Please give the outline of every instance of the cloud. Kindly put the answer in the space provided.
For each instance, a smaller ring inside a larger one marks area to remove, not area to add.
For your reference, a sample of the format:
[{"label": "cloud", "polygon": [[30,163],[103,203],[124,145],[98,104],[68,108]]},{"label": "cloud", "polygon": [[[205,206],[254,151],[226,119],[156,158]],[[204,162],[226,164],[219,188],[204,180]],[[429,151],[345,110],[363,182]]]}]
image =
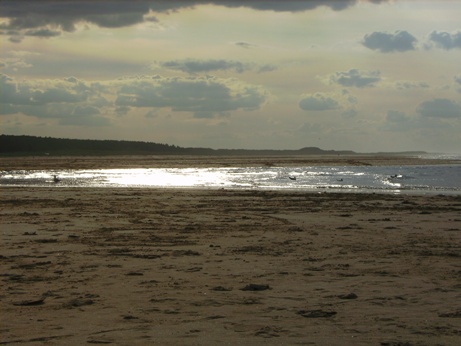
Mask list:
[{"label": "cloud", "polygon": [[111,124],[111,121],[107,118],[100,116],[100,111],[96,108],[88,105],[84,106],[77,105],[73,110],[71,116],[61,117],[60,116],[59,125],[76,126],[90,126],[92,127],[107,126]]},{"label": "cloud", "polygon": [[381,80],[380,73],[379,71],[372,71],[368,72],[364,71],[360,71],[356,69],[352,69],[346,72],[337,72],[330,76],[330,81],[341,85],[345,87],[355,87],[359,88],[370,87]]},{"label": "cloud", "polygon": [[155,109],[166,108],[179,112],[189,112],[198,118],[209,118],[236,110],[254,110],[259,108],[266,102],[267,94],[260,86],[251,85],[236,79],[223,79],[211,76],[180,78],[182,77],[166,78],[159,76],[149,76],[105,81],[97,83],[87,83],[73,77],[57,80],[27,80],[19,82],[3,73],[0,77],[0,105],[2,114],[11,114],[19,112],[39,118],[54,118],[59,119],[61,124],[76,125],[83,122],[102,125],[109,123],[101,114],[107,114],[108,108],[112,109],[112,114],[122,116],[128,113],[131,108],[151,108]]},{"label": "cloud", "polygon": [[30,102],[34,104],[59,103],[76,103],[84,101],[87,99],[88,95],[85,93],[74,92],[73,90],[65,89],[58,87],[55,87],[44,90],[34,90],[30,98]]},{"label": "cloud", "polygon": [[335,11],[343,10],[355,4],[357,0],[319,0],[297,1],[260,1],[256,0],[250,1],[221,1],[217,0],[209,2],[228,7],[246,7],[258,10],[280,12],[302,12],[315,9],[322,6],[327,7]]},{"label": "cloud", "polygon": [[393,34],[384,32],[374,32],[370,34],[365,35],[362,44],[366,47],[373,50],[377,50],[383,53],[396,52],[403,52],[415,49],[415,44],[417,43],[417,39],[412,35],[406,31],[397,31]]},{"label": "cloud", "polygon": [[435,118],[461,118],[461,106],[451,100],[442,98],[437,98],[432,100],[421,103],[417,109],[417,112],[424,117]]},{"label": "cloud", "polygon": [[358,113],[357,112],[355,109],[348,109],[344,111],[341,114],[342,117],[349,119],[356,117]]},{"label": "cloud", "polygon": [[41,37],[45,38],[58,36],[61,35],[61,32],[56,30],[51,30],[47,28],[42,28],[38,29],[34,29],[25,31],[24,34],[26,36],[34,36]]},{"label": "cloud", "polygon": [[4,69],[4,70],[8,69],[14,71],[25,68],[31,68],[33,65],[27,62],[26,61],[23,57],[19,56],[15,56],[12,54],[10,54],[10,57],[6,57],[2,60],[0,60],[0,68]]},{"label": "cloud", "polygon": [[100,114],[100,110],[95,107],[86,105],[83,106],[77,105],[74,109],[72,114],[78,116],[82,116],[86,117]]},{"label": "cloud", "polygon": [[405,112],[400,111],[396,110],[387,110],[386,120],[382,126],[383,129],[388,131],[403,132],[407,132],[419,128],[423,128],[423,123],[420,119],[407,116]]},{"label": "cloud", "polygon": [[176,60],[161,62],[159,63],[160,67],[185,72],[191,74],[202,73],[206,73],[214,71],[234,71],[238,73],[242,73],[246,71],[255,70],[260,73],[273,71],[277,68],[272,65],[265,65],[259,66],[255,64],[248,63],[244,63],[237,61],[218,59],[203,60],[191,59],[187,59],[183,60]]},{"label": "cloud", "polygon": [[243,83],[235,79],[221,79],[210,76],[205,77],[173,78],[156,77],[124,81],[118,93],[116,106],[164,108],[169,108],[175,111],[193,112],[197,117],[210,117],[210,114],[216,114],[240,109],[253,110],[260,108],[266,100],[266,93],[259,87]]},{"label": "cloud", "polygon": [[316,93],[312,95],[303,95],[302,99],[299,102],[299,107],[306,111],[323,111],[335,109],[339,108],[339,104],[336,100],[329,96],[320,93]]},{"label": "cloud", "polygon": [[161,67],[166,68],[173,70],[177,70],[193,74],[196,73],[204,73],[214,71],[222,71],[233,70],[239,73],[246,71],[251,69],[251,66],[237,61],[226,60],[220,59],[222,60],[205,60],[187,59],[185,60],[177,60],[161,62],[160,65]]},{"label": "cloud", "polygon": [[246,42],[237,42],[234,44],[238,46],[246,49],[253,48],[257,47],[257,45]]},{"label": "cloud", "polygon": [[422,82],[403,81],[399,81],[395,83],[396,87],[396,88],[400,90],[419,89],[426,89],[430,87],[428,83]]},{"label": "cloud", "polygon": [[457,88],[457,91],[461,93],[461,74],[460,76],[456,76],[455,75],[454,80],[456,84],[455,83],[455,88]]},{"label": "cloud", "polygon": [[452,34],[451,34],[447,32],[441,32],[433,31],[429,36],[429,40],[435,44],[436,46],[447,50],[456,49],[461,49],[461,32],[459,31]]},{"label": "cloud", "polygon": [[24,1],[7,1],[1,1],[2,16],[10,19],[10,23],[3,28],[13,30],[41,28],[51,26],[69,32],[74,32],[76,23],[83,22],[92,23],[102,27],[120,27],[132,25],[144,21],[143,16],[149,12],[149,1],[55,1],[51,0],[37,1],[27,1],[26,6]]},{"label": "cloud", "polygon": [[277,70],[277,66],[273,65],[265,64],[267,65],[263,65],[257,68],[257,72],[259,73],[270,72]]},{"label": "cloud", "polygon": [[[256,0],[250,1],[214,0],[187,0],[177,1],[155,0],[122,1],[118,0],[106,1],[92,1],[72,0],[62,1],[50,0],[34,1],[2,0],[0,4],[0,12],[3,18],[8,18],[8,23],[0,25],[0,33],[10,36],[10,41],[20,42],[24,36],[30,35],[44,37],[52,37],[58,35],[61,31],[72,32],[76,30],[76,26],[81,23],[87,23],[96,25],[100,27],[115,28],[130,26],[140,23],[156,21],[155,13],[174,13],[180,10],[206,4],[214,4],[232,8],[246,7],[256,10],[282,12],[299,12],[312,10],[321,7],[327,7],[335,11],[343,10],[357,3],[357,0],[318,0],[296,1],[264,1]],[[381,1],[372,0],[373,4]]]},{"label": "cloud", "polygon": [[87,126],[91,127],[96,126],[106,126],[111,124],[111,122],[108,118],[101,116],[99,110],[91,106],[68,104],[51,103],[49,104],[34,106],[30,105],[16,106],[16,113],[19,112],[32,117],[43,119],[55,119],[59,125],[70,126]]},{"label": "cloud", "polygon": [[69,82],[65,80],[52,81],[30,82],[25,81],[20,83],[15,81],[14,79],[6,75],[2,74],[0,77],[0,89],[3,91],[0,94],[0,103],[22,105],[41,105],[49,103],[75,103],[87,100],[90,93],[89,89],[81,83]]},{"label": "cloud", "polygon": [[395,123],[407,122],[408,120],[408,119],[404,112],[393,110],[389,110],[387,113],[386,119],[388,122]]},{"label": "cloud", "polygon": [[27,87],[22,90],[22,92],[19,90],[18,85],[14,79],[4,74],[0,74],[0,90],[2,91],[0,94],[0,104],[7,104],[11,105],[24,104],[31,104],[31,93],[29,92]]},{"label": "cloud", "polygon": [[106,107],[109,103],[105,98],[99,95],[98,86],[94,88],[81,81],[74,77],[70,77],[62,80],[47,80],[25,81],[18,82],[14,79],[4,74],[0,74],[0,81],[0,114],[11,114],[20,113],[38,118],[57,119],[58,123],[62,125],[103,126],[110,124],[108,119],[100,115],[100,110],[97,106]]}]

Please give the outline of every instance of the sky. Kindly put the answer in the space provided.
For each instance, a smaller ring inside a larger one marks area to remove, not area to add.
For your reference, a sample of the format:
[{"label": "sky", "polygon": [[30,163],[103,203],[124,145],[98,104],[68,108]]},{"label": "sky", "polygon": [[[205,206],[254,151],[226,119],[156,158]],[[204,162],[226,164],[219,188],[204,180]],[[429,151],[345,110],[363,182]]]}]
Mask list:
[{"label": "sky", "polygon": [[375,0],[235,1],[231,0],[189,1],[81,1],[60,0],[44,1],[0,0],[0,133],[65,138],[135,140],[190,147],[249,149],[296,149],[307,147],[365,152],[424,150],[430,152],[461,153],[461,1]]}]

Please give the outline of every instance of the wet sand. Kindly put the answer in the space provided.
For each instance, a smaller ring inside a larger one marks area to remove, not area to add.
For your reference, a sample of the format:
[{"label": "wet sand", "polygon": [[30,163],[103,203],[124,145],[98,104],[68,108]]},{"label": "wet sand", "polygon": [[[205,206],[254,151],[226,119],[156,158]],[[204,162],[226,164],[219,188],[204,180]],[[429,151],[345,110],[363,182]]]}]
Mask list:
[{"label": "wet sand", "polygon": [[185,156],[146,155],[141,156],[125,156],[37,156],[15,157],[0,157],[0,170],[39,169],[57,170],[62,169],[139,168],[167,168],[200,167],[251,167],[274,166],[341,166],[345,165],[354,166],[411,165],[444,164],[461,164],[461,160],[447,159],[438,159],[411,157],[400,155],[323,155],[277,156]]},{"label": "wet sand", "polygon": [[131,345],[296,345],[458,345],[461,339],[461,196],[278,192],[262,191],[141,189],[109,189],[61,188],[57,185],[49,188],[2,187],[0,197],[1,250],[0,255],[0,344],[16,345],[73,345],[96,344]]}]

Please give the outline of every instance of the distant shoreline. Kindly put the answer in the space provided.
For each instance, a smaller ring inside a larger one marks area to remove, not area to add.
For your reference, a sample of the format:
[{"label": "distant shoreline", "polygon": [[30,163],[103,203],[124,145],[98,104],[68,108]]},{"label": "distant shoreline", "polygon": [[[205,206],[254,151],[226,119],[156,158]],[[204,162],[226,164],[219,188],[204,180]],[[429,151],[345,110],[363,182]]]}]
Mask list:
[{"label": "distant shoreline", "polygon": [[22,156],[0,157],[0,170],[31,170],[84,169],[150,168],[176,168],[199,167],[253,167],[272,166],[277,167],[284,166],[288,167],[317,166],[386,166],[419,165],[461,164],[461,160],[427,158],[399,155],[356,155],[306,155],[242,156],[170,155],[127,155],[105,156]]},{"label": "distant shoreline", "polygon": [[175,156],[179,155],[196,156],[249,156],[265,157],[270,156],[327,155],[374,155],[383,156],[415,156],[429,154],[424,151],[379,152],[371,153],[358,153],[351,150],[326,150],[316,147],[304,147],[300,149],[217,149],[197,147],[183,147],[160,143],[136,141],[112,140],[94,140],[42,137],[22,135],[2,135],[0,137],[0,157],[56,156],[98,156],[157,155]]}]

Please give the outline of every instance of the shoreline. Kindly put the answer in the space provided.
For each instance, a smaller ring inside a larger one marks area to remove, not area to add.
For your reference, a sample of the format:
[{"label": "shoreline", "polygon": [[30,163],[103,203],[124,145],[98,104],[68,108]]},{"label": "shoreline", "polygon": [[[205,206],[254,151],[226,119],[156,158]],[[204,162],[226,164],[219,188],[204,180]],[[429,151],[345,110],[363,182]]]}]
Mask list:
[{"label": "shoreline", "polygon": [[[224,169],[245,167],[276,168],[311,168],[324,166],[329,167],[356,167],[351,169],[359,169],[369,167],[393,167],[393,169],[416,166],[423,167],[428,165],[435,166],[461,166],[461,160],[433,159],[389,155],[385,156],[323,156],[313,155],[311,156],[285,156],[281,157],[269,156],[263,157],[231,156],[221,157],[199,156],[131,156],[76,157],[32,157],[0,158],[0,170],[3,169],[2,175],[15,174],[28,174],[20,171],[47,171],[51,176],[55,174],[64,176],[72,170],[79,171],[105,169],[145,169],[192,168],[207,169],[220,168]],[[263,183],[260,187],[242,185],[234,188],[230,185],[219,185],[210,187],[202,186],[177,186],[179,187],[143,184],[130,186],[137,189],[201,189],[252,190],[263,191],[272,190],[285,192],[300,191],[307,193],[368,193],[434,195],[438,194],[459,195],[459,189],[454,189],[439,187],[420,189],[402,186],[393,188],[373,188],[373,186],[365,187],[351,183],[351,187],[345,186],[334,187],[329,185],[309,186],[285,186],[266,188]],[[21,185],[17,182],[13,185],[25,187],[49,187],[54,186],[58,188],[78,187],[72,183],[67,186],[63,183],[57,185],[52,182],[43,181],[42,185]],[[8,182],[1,186],[6,188],[10,186]],[[118,186],[108,186],[105,188],[110,188]]]},{"label": "shoreline", "polygon": [[404,196],[425,197],[441,196],[454,197],[461,197],[459,190],[436,189],[432,190],[400,189],[356,189],[346,188],[342,189],[336,188],[327,188],[321,187],[309,189],[300,189],[295,187],[274,189],[272,188],[262,189],[254,188],[250,189],[246,188],[216,187],[173,187],[169,186],[165,187],[151,186],[148,187],[144,186],[98,186],[94,187],[82,186],[66,186],[52,187],[49,185],[45,186],[27,185],[0,185],[0,189],[37,189],[38,191],[51,188],[56,189],[79,190],[84,190],[88,189],[105,191],[106,190],[120,190],[128,189],[134,192],[141,190],[151,191],[157,193],[168,192],[166,193],[182,192],[182,193],[195,191],[233,193],[246,192],[253,193],[270,193],[289,194],[298,193],[304,195],[319,195],[328,194],[335,195],[339,194],[362,195]]},{"label": "shoreline", "polygon": [[387,166],[410,165],[428,165],[461,164],[461,160],[424,158],[395,155],[352,155],[348,156],[332,155],[273,156],[163,156],[159,155],[143,156],[130,155],[128,156],[43,156],[21,157],[0,157],[0,170],[74,169],[127,168],[175,168],[198,167],[247,167],[280,166],[292,167],[297,166]]},{"label": "shoreline", "polygon": [[379,194],[310,193],[278,191],[106,188],[27,188],[9,187],[0,193],[1,259],[0,316],[2,328],[0,344],[48,345],[98,343],[121,345],[148,344],[177,345],[214,345],[220,343],[262,345],[309,343],[323,345],[363,345],[432,344],[456,345],[459,340],[461,309],[461,283],[459,278],[461,249],[458,239],[461,228],[461,196],[426,196]]}]

